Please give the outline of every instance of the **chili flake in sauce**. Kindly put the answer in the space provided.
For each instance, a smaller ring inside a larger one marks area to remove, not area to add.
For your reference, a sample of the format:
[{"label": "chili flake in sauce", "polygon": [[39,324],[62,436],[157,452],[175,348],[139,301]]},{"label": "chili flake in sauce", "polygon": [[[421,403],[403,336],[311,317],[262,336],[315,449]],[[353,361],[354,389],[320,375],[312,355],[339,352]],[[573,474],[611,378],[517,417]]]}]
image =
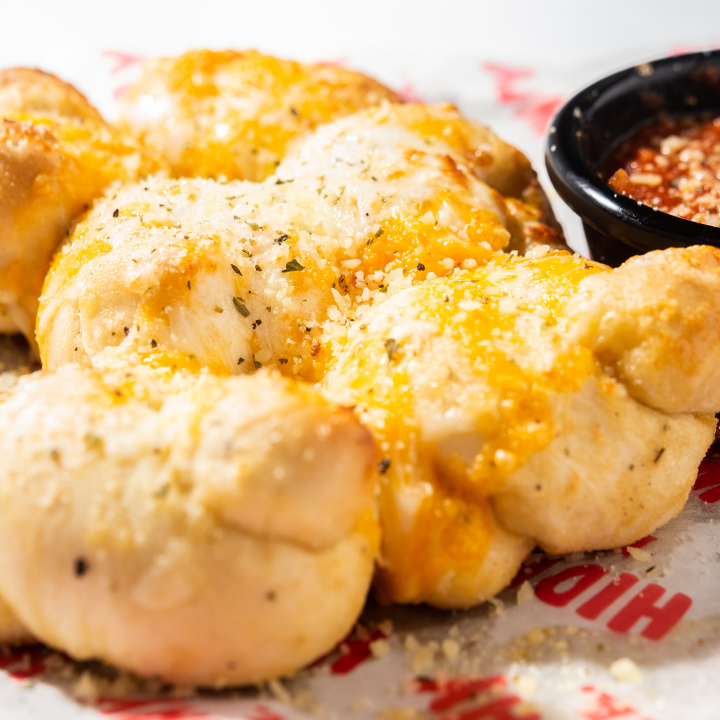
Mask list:
[{"label": "chili flake in sauce", "polygon": [[609,179],[609,184],[619,193],[665,213],[707,225],[720,227],[720,117],[695,119],[690,118],[674,119],[661,115],[652,125],[644,127],[629,140],[622,144],[608,165],[608,175],[619,166]]}]

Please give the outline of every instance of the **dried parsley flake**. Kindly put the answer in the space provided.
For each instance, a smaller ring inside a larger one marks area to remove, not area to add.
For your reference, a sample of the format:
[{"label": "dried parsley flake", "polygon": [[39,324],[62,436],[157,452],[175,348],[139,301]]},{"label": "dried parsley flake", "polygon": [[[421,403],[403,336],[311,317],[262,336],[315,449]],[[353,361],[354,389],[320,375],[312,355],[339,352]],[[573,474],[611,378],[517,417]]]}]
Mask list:
[{"label": "dried parsley flake", "polygon": [[300,271],[306,268],[300,264],[297,260],[298,259],[294,259],[286,263],[286,268],[282,271],[283,273],[287,272]]}]

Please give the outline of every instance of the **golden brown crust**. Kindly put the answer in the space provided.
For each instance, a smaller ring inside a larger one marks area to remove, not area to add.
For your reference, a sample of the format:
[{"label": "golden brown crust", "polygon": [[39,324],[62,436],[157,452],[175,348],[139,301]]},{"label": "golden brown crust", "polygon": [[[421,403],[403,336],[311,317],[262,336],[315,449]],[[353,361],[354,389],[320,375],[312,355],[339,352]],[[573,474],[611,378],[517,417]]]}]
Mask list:
[{"label": "golden brown crust", "polygon": [[[568,254],[538,248],[526,258],[500,255],[470,271],[408,287],[364,315],[362,325],[354,325],[323,385],[332,398],[354,407],[373,434],[385,467],[379,498],[383,543],[378,582],[386,596],[400,602],[427,602],[443,607],[462,607],[489,597],[505,584],[535,543],[552,552],[588,551],[616,547],[636,541],[676,515],[683,506],[714,433],[714,414],[720,407],[718,307],[720,303],[720,252],[701,247],[637,258],[616,270]],[[668,406],[671,400],[683,396],[684,405]],[[645,406],[642,393],[655,401]]]},{"label": "golden brown crust", "polygon": [[568,308],[568,314],[578,322],[573,337],[592,346],[600,361],[624,383],[633,397],[646,405],[668,412],[691,412],[716,413],[720,404],[720,348],[717,339],[720,334],[720,250],[707,246],[694,246],[686,248],[671,248],[632,258],[615,271],[602,277],[588,279]]},{"label": "golden brown crust", "polygon": [[[523,236],[499,192],[462,167],[465,146],[453,135],[443,136],[441,127],[455,127],[460,138],[473,135],[475,147],[503,145],[486,129],[465,119],[449,106],[384,105],[323,125],[297,142],[273,176],[260,183],[237,181],[222,183],[208,179],[152,180],[120,189],[101,199],[75,228],[62,253],[57,254],[44,288],[37,330],[43,361],[49,368],[68,362],[98,362],[101,353],[184,366],[206,366],[218,371],[241,373],[254,369],[254,360],[312,381],[322,376],[335,332],[344,318],[355,319],[398,287],[473,266],[514,239],[521,245]],[[525,166],[509,151],[496,151],[495,163],[518,183],[526,182]],[[287,272],[287,263],[298,262],[302,271]],[[234,307],[233,298],[242,299],[243,308]]]},{"label": "golden brown crust", "polygon": [[507,249],[509,251],[516,250],[522,255],[537,247],[544,245],[554,250],[570,250],[566,243],[561,227],[555,218],[550,204],[537,179],[533,178],[524,189],[519,198],[506,198],[506,203],[509,213],[521,228],[521,239],[517,240],[513,238]]},{"label": "golden brown crust", "polygon": [[37,69],[19,67],[0,71],[0,117],[14,118],[18,115],[25,114],[32,118],[62,119],[82,122],[86,120],[100,124],[105,124],[99,113],[77,89],[53,75]]},{"label": "golden brown crust", "polygon": [[292,140],[321,124],[384,101],[399,102],[396,94],[376,81],[362,74],[330,65],[306,64],[265,55],[252,50],[242,52],[197,50],[172,58],[156,58],[147,62],[140,80],[128,91],[121,104],[121,120],[124,126],[147,146],[159,152],[169,161],[175,176],[261,180],[272,173]]},{"label": "golden brown crust", "polygon": [[[56,373],[40,372],[24,378],[0,399],[0,502],[0,586],[10,608],[37,638],[80,659],[100,659],[141,674],[184,684],[217,686],[256,682],[292,672],[327,652],[349,632],[363,606],[372,575],[378,532],[371,508],[377,464],[369,434],[350,413],[328,402],[312,389],[268,373],[245,379],[151,371],[146,368],[103,373],[69,364]],[[0,633],[23,632],[0,601]]]},{"label": "golden brown crust", "polygon": [[0,332],[21,331],[32,343],[38,299],[52,254],[75,217],[87,209],[88,205],[113,179],[130,180],[162,168],[160,162],[141,153],[133,142],[122,139],[100,116],[79,92],[54,76],[36,70],[18,68],[0,72],[0,227],[2,234],[0,245]]}]

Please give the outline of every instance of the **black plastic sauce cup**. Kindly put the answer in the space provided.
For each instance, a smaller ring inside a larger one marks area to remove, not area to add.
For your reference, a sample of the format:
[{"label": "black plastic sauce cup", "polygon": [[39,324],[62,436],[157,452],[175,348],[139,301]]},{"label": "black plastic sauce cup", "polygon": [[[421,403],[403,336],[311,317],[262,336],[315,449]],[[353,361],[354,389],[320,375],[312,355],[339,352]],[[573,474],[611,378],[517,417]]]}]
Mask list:
[{"label": "black plastic sauce cup", "polygon": [[720,228],[692,222],[658,211],[617,193],[602,177],[602,170],[609,155],[620,143],[662,112],[672,117],[704,114],[720,115],[720,51],[709,51],[665,58],[621,71],[591,85],[576,95],[562,107],[550,125],[546,150],[546,165],[551,180],[562,199],[581,217],[592,258],[616,267],[631,256],[657,249],[703,244],[720,247]]}]

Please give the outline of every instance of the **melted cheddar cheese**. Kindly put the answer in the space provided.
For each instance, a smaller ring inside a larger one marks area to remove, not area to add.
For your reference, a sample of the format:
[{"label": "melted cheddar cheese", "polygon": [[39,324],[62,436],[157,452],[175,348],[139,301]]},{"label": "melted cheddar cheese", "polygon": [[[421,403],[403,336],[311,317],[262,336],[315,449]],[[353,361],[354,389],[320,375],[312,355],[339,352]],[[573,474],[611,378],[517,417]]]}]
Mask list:
[{"label": "melted cheddar cheese", "polygon": [[381,464],[380,518],[384,531],[379,581],[383,592],[398,602],[417,602],[428,598],[451,576],[455,579],[476,571],[491,544],[494,526],[489,498],[512,472],[549,443],[553,430],[549,396],[578,390],[587,377],[599,371],[591,350],[581,346],[568,347],[562,340],[563,321],[562,308],[582,279],[607,270],[603,266],[562,253],[551,253],[539,258],[496,257],[474,270],[422,283],[397,294],[353,329],[325,383],[331,394],[357,409],[364,423],[373,431]]}]

